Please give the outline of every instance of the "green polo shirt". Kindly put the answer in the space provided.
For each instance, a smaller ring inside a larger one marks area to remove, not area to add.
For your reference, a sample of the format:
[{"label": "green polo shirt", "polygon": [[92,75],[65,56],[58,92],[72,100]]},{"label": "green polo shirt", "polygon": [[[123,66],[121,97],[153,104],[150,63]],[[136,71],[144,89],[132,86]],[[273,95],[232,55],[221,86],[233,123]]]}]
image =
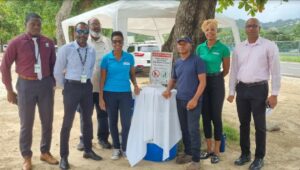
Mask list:
[{"label": "green polo shirt", "polygon": [[205,62],[206,66],[207,73],[217,73],[221,71],[221,64],[224,58],[230,57],[230,52],[227,46],[222,43],[221,43],[218,39],[215,44],[209,49],[207,46],[207,41],[199,45],[198,46],[196,50],[196,54],[202,58],[204,62]]}]

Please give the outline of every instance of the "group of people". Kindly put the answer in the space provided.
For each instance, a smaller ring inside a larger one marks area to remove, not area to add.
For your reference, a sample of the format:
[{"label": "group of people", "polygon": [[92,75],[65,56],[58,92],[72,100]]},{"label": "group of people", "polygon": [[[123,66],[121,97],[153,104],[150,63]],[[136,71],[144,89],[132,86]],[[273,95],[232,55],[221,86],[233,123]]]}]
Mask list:
[{"label": "group of people", "polygon": [[[111,159],[116,160],[122,156],[126,157],[126,150],[127,140],[132,114],[132,98],[131,81],[134,94],[138,95],[140,91],[136,81],[134,63],[134,57],[123,50],[124,38],[122,32],[118,31],[113,32],[110,40],[101,34],[101,22],[96,18],[91,18],[88,23],[80,22],[76,24],[74,29],[75,41],[60,47],[56,56],[54,42],[41,34],[42,18],[33,12],[26,16],[25,22],[26,32],[18,36],[9,43],[1,64],[2,80],[7,90],[7,100],[11,103],[18,105],[20,121],[20,150],[24,160],[22,169],[27,170],[32,169],[31,157],[32,133],[36,104],[38,108],[42,127],[42,135],[40,147],[41,154],[40,159],[50,164],[58,164],[61,169],[70,169],[68,161],[70,132],[76,111],[80,112],[81,135],[77,149],[83,151],[83,157],[94,160],[102,160],[101,156],[92,150],[93,129],[92,120],[93,108],[96,110],[98,123],[97,136],[99,144],[106,149],[113,147]],[[220,142],[223,133],[222,126],[222,110],[225,94],[224,77],[229,73],[230,65],[230,53],[228,48],[217,39],[217,20],[209,19],[202,24],[202,30],[205,34],[207,40],[196,48],[196,52],[192,54],[192,39],[187,36],[182,36],[177,39],[177,49],[179,57],[174,63],[171,79],[162,95],[168,100],[173,88],[177,89],[176,100],[184,147],[184,153],[176,158],[176,163],[182,164],[190,162],[187,170],[200,169],[200,159],[211,158],[211,163],[218,163],[220,159]],[[278,49],[274,43],[259,36],[260,25],[257,19],[251,18],[246,23],[247,40],[237,45],[232,56],[228,101],[233,102],[236,91],[236,100],[238,115],[240,122],[240,136],[241,156],[235,161],[235,165],[243,165],[251,160],[250,143],[250,122],[252,113],[254,118],[256,143],[255,160],[250,164],[250,169],[261,169],[266,148],[266,127],[265,110],[266,106],[275,108],[280,85],[280,75]],[[60,161],[53,157],[50,151],[52,135],[54,92],[54,86],[62,88],[64,115],[60,135]],[[200,143],[199,122],[201,113],[203,118],[203,124],[207,147],[205,152],[200,152]],[[12,88],[11,66],[14,62],[18,78],[16,86],[17,94]],[[268,81],[271,74],[272,80],[272,92],[268,98]],[[122,129],[120,143],[118,125],[119,111]],[[110,133],[112,138],[112,144],[107,140]],[[212,124],[214,131],[214,140],[212,140]]]},{"label": "group of people", "polygon": [[[178,115],[181,127],[184,150],[184,154],[177,156],[176,163],[181,164],[192,162],[188,165],[187,170],[196,170],[200,169],[200,159],[206,159],[210,158],[213,165],[220,161],[220,151],[221,139],[223,134],[222,123],[222,110],[225,97],[225,91],[224,78],[230,71],[229,84],[229,95],[227,99],[232,104],[236,92],[236,101],[238,116],[240,123],[240,140],[241,154],[239,158],[233,162],[236,166],[241,166],[251,161],[250,142],[250,130],[251,112],[253,116],[255,128],[255,139],[256,143],[255,158],[248,169],[254,170],[258,170],[262,168],[264,164],[263,160],[266,150],[266,107],[274,108],[277,104],[277,98],[280,87],[280,82],[281,78],[280,74],[279,53],[278,48],[275,43],[263,38],[259,36],[260,24],[256,18],[250,18],[246,23],[245,28],[247,39],[235,47],[232,57],[232,61],[230,63],[230,51],[217,37],[218,28],[216,19],[209,19],[204,21],[201,28],[205,35],[207,40],[203,43],[197,46],[195,53],[192,53],[192,40],[189,36],[184,36],[177,39],[177,49],[179,57],[174,64],[172,72],[172,76],[165,91],[163,92],[163,96],[168,99],[171,94],[170,90],[176,87],[177,91],[176,99]],[[204,134],[207,146],[205,151],[200,152],[200,141],[199,126],[200,112],[202,115]],[[268,82],[271,76],[271,94],[269,97]],[[212,140],[212,130],[214,133],[214,140]]]}]

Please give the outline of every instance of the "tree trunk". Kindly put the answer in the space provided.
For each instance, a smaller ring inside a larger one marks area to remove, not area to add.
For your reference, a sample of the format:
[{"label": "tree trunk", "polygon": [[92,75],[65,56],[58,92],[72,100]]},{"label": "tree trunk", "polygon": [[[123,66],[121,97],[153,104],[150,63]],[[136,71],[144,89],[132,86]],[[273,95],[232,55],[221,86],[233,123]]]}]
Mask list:
[{"label": "tree trunk", "polygon": [[172,52],[175,53],[176,51],[176,39],[182,35],[186,35],[191,37],[193,41],[193,51],[198,44],[204,42],[206,38],[204,34],[201,29],[201,26],[204,20],[214,18],[215,16],[215,11],[217,0],[181,0],[176,16],[175,23],[168,39],[163,46],[162,51]]},{"label": "tree trunk", "polygon": [[57,46],[59,47],[65,44],[65,40],[62,28],[61,22],[69,16],[71,12],[73,5],[73,0],[64,0],[60,9],[57,14],[55,20],[56,18],[56,32]]}]

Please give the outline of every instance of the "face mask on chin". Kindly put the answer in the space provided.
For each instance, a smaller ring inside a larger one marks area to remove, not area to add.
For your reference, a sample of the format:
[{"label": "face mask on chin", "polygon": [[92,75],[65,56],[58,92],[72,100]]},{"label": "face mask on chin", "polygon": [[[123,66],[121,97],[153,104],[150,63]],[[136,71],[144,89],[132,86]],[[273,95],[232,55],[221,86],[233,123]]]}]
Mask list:
[{"label": "face mask on chin", "polygon": [[89,32],[91,36],[96,38],[100,38],[101,34],[100,32],[97,32],[90,30],[90,32]]}]

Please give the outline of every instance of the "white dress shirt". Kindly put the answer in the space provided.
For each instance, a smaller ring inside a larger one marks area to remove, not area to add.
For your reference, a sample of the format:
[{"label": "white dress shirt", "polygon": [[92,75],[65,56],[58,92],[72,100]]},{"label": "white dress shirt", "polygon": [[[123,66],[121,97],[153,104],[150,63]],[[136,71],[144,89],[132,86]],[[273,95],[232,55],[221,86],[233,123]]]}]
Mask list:
[{"label": "white dress shirt", "polygon": [[163,161],[169,157],[169,151],[178,143],[182,136],[179,122],[176,104],[176,91],[172,89],[172,95],[170,99],[165,99],[162,94],[166,87],[160,86],[149,86],[143,88],[138,96],[136,96],[133,116],[127,142],[127,150],[126,152],[128,160],[131,166],[135,165],[145,157],[146,153],[147,143],[153,143],[157,145],[163,149]]},{"label": "white dress shirt", "polygon": [[250,44],[247,40],[237,45],[233,53],[232,59],[230,76],[229,85],[229,94],[234,96],[235,92],[235,87],[238,82],[248,83],[261,82],[259,81],[269,80],[271,74],[271,95],[278,95],[280,88],[280,83],[281,79],[280,70],[279,51],[277,45],[273,42],[263,38],[259,37],[255,43]]},{"label": "white dress shirt", "polygon": [[93,75],[92,76],[93,92],[99,92],[100,80],[100,64],[104,55],[110,52],[112,49],[111,40],[106,37],[102,35],[101,35],[99,39],[96,42],[90,35],[87,42],[90,46],[94,48],[96,52],[96,59],[94,67]]}]

